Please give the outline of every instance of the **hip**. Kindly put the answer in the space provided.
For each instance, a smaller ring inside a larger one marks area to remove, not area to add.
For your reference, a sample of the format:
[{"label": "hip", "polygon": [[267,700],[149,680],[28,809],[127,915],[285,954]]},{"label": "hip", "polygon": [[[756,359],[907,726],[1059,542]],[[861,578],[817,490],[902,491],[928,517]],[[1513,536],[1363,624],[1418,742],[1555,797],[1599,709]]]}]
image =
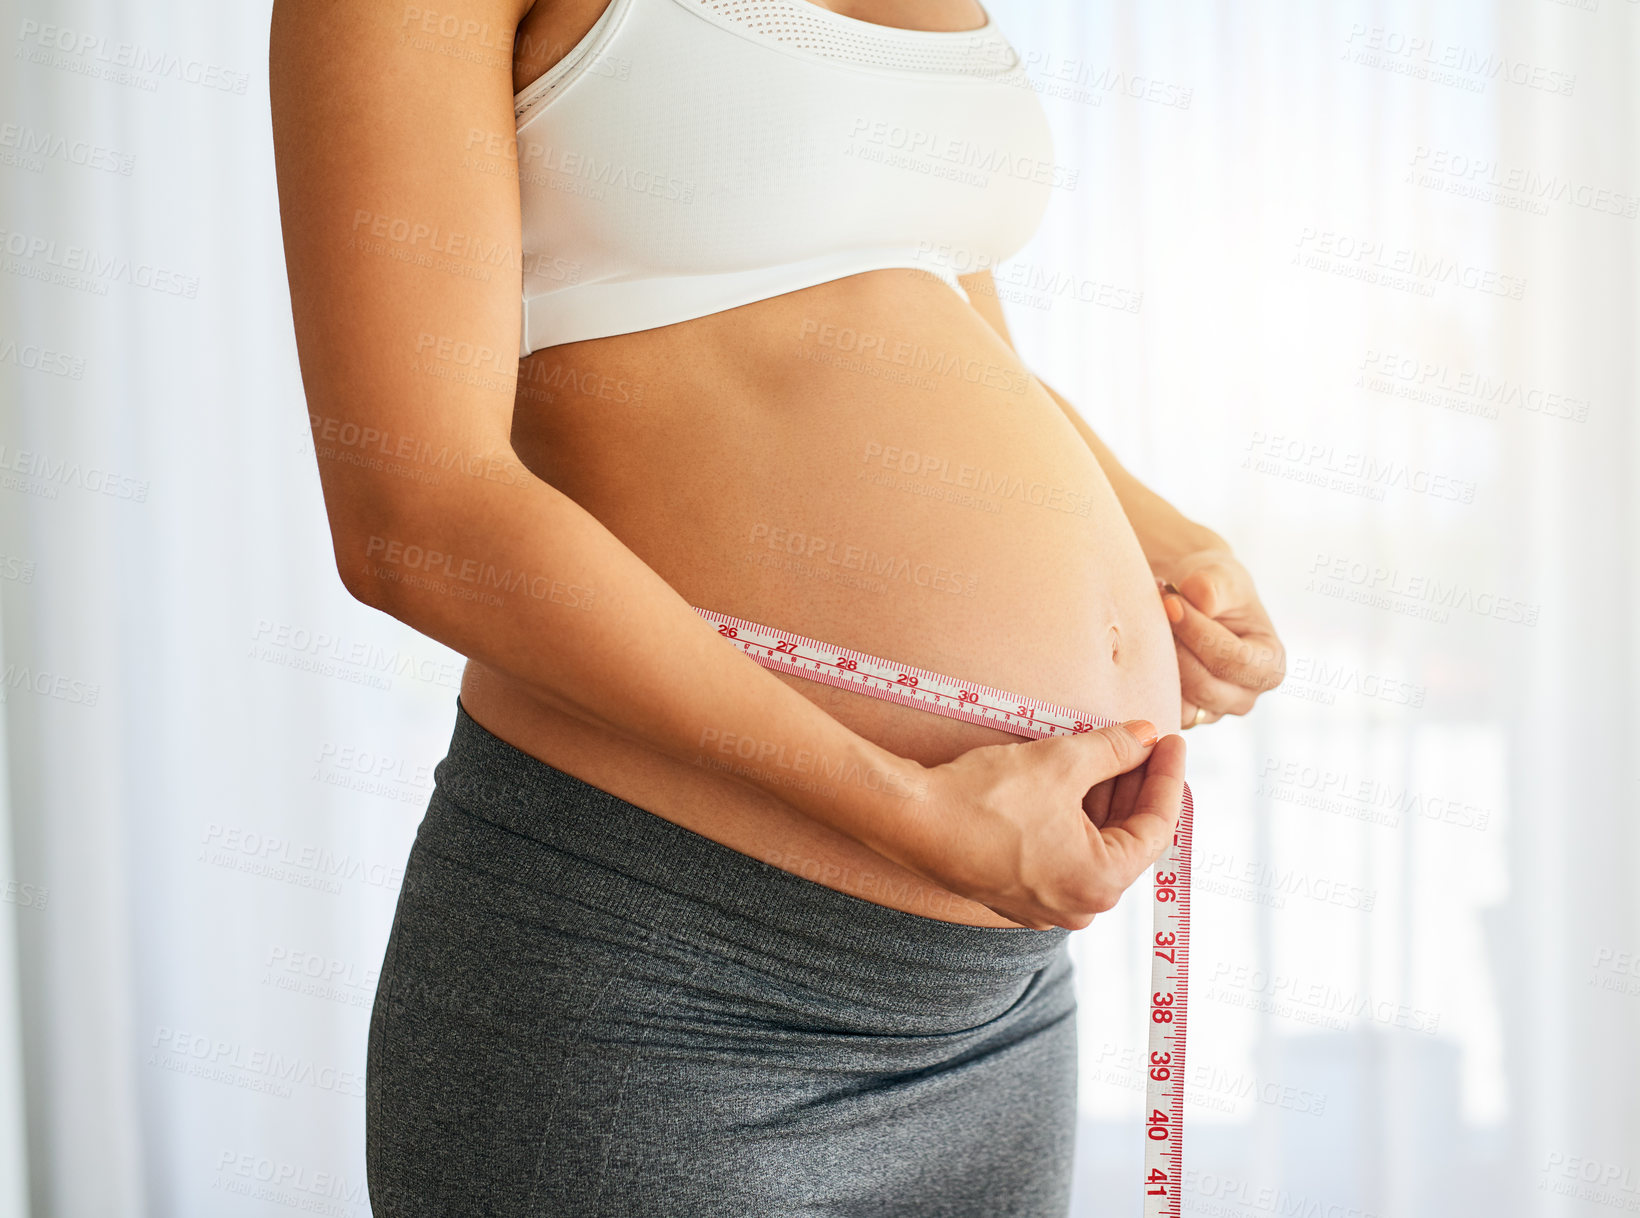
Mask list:
[{"label": "hip", "polygon": [[596,1214],[1063,1214],[1068,1187],[1076,1086],[1075,997],[1066,932],[960,926],[863,902],[723,847],[514,750],[461,713],[409,862],[371,1019],[366,1131],[373,1203],[387,1216],[457,1212]]},{"label": "hip", "polygon": [[838,1028],[889,1035],[928,1035],[956,1031],[991,1019],[1061,953],[1068,931],[974,926],[924,916],[856,898],[717,842],[522,752],[478,723],[459,700],[451,748],[435,769],[435,787],[407,864],[399,918],[425,912],[442,923],[474,915],[490,920],[497,933],[472,936],[518,942],[535,928],[586,939],[596,951],[639,952],[689,970],[706,957],[754,978],[742,998],[766,1002],[775,988],[789,987],[792,1004],[774,1017],[806,1020],[797,995],[808,992],[830,1012],[853,1011]]}]

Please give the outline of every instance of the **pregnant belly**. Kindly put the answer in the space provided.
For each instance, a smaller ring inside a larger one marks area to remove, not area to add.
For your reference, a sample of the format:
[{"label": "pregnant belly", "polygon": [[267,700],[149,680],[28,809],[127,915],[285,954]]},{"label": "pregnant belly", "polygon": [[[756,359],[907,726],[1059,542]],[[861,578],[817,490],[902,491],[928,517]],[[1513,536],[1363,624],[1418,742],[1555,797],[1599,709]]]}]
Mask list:
[{"label": "pregnant belly", "polygon": [[[915,271],[876,271],[654,331],[539,351],[522,369],[513,440],[521,460],[592,513],[691,603],[927,669],[1118,719],[1148,718],[1165,732],[1178,728],[1178,675],[1170,630],[1139,544],[1097,462],[1060,410],[988,324],[945,284]],[[989,910],[942,891],[710,765],[684,766],[536,705],[500,677],[468,667],[462,699],[476,720],[530,754],[729,846],[866,899],[957,922],[1009,925]],[[777,673],[855,732],[928,766],[1016,736]]]}]

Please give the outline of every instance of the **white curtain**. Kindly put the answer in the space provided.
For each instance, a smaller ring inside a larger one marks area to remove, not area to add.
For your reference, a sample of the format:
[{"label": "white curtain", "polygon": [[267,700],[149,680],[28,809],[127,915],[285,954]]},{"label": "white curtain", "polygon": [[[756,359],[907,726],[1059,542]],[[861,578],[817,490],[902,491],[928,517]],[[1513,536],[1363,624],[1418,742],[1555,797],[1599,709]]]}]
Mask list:
[{"label": "white curtain", "polygon": [[[1036,239],[999,274],[1015,339],[1034,371],[1074,401],[1134,472],[1235,543],[1289,647],[1289,680],[1251,715],[1189,734],[1198,804],[1185,1212],[1237,1216],[1607,1215],[1640,1211],[1640,835],[1634,815],[1637,512],[1632,485],[1640,314],[1640,2],[1614,0],[1246,5],[994,0],[989,7],[1030,63],[1068,172]],[[460,657],[345,596],[333,571],[288,316],[266,104],[267,5],[0,2],[0,469],[0,1214],[108,1218],[313,1212],[364,1218],[362,1083],[368,1010],[402,865],[452,722]],[[1077,1215],[1134,1214],[1140,1190],[1144,904],[1130,900],[1075,939],[1083,1008]]]}]

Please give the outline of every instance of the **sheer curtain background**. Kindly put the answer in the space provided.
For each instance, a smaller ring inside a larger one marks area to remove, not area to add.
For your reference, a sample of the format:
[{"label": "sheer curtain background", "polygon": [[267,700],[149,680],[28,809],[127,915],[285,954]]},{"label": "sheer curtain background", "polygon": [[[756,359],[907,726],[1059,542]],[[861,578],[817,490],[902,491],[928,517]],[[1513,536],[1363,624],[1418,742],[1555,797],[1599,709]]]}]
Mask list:
[{"label": "sheer curtain background", "polygon": [[[1608,1215],[1640,1212],[1640,924],[1635,779],[1635,400],[1640,329],[1640,1],[1289,4],[1257,10],[1195,0],[1159,5],[992,0],[989,7],[1032,66],[1067,174],[1036,239],[998,274],[1017,344],[1037,374],[1069,397],[1135,473],[1233,541],[1289,647],[1288,681],[1251,715],[1189,734],[1198,804],[1186,1211],[1208,1216]],[[402,866],[452,722],[460,657],[346,596],[333,569],[288,314],[266,104],[267,5],[0,2],[0,543],[0,1214],[98,1218],[366,1213],[362,1087],[368,1011]],[[1083,1109],[1075,1214],[1134,1215],[1140,1192],[1145,903],[1130,900],[1079,935]]]}]

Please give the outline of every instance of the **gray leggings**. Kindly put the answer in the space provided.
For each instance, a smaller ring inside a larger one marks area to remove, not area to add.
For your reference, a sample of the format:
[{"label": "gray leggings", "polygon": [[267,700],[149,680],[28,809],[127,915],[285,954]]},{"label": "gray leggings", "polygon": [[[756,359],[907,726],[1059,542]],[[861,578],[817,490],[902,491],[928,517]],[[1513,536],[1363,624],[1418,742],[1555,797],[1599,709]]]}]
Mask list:
[{"label": "gray leggings", "polygon": [[1076,1087],[1075,1001],[1065,932],[966,927],[893,910],[839,893],[715,843],[522,753],[475,723],[458,703],[454,737],[411,851],[369,1027],[366,1124],[369,1195],[377,1218],[464,1218],[468,1215],[651,1218],[841,1215],[1062,1218],[1068,1209]]}]

